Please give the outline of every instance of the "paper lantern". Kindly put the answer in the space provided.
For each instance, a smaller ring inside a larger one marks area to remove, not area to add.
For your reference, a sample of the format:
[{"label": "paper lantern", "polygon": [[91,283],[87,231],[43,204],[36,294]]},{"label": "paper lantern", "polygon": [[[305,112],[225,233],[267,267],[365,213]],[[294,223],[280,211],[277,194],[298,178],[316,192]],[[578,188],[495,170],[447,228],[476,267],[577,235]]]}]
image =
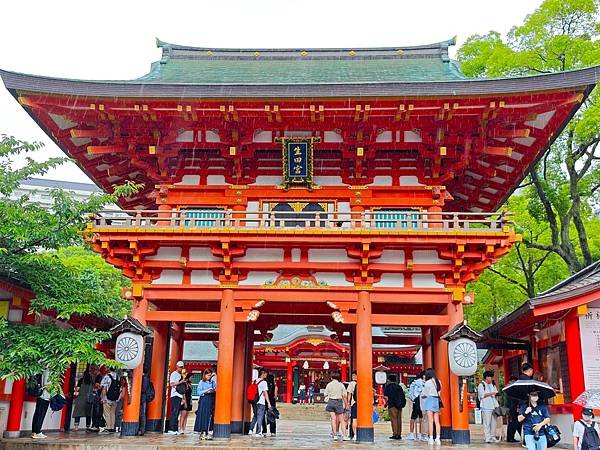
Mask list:
[{"label": "paper lantern", "polygon": [[386,372],[382,371],[379,371],[375,372],[375,382],[378,384],[382,385],[386,383],[387,381],[387,376]]},{"label": "paper lantern", "polygon": [[470,376],[475,374],[477,369],[477,348],[476,344],[473,340],[466,338],[460,338],[449,342],[448,351],[450,369],[456,376]]},{"label": "paper lantern", "polygon": [[133,369],[140,365],[142,361],[144,345],[143,341],[144,339],[141,335],[128,332],[126,332],[119,335],[116,340],[115,351],[115,360],[125,365],[126,369]]}]

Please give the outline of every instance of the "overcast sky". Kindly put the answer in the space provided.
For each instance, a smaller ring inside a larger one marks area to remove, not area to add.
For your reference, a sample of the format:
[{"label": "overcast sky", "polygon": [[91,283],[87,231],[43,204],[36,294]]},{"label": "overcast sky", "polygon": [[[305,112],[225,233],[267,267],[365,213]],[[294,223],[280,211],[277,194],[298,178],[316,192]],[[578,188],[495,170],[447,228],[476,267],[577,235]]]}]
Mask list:
[{"label": "overcast sky", "polygon": [[[0,40],[2,44],[0,68],[24,73],[80,79],[132,79],[148,73],[151,62],[160,59],[160,51],[155,44],[156,36],[167,42],[204,47],[356,47],[413,45],[437,42],[457,36],[459,47],[469,35],[494,30],[505,33],[541,4],[541,0],[417,0],[341,0],[264,1],[256,0],[186,1],[165,0],[161,1],[106,0],[98,1],[46,1],[14,0],[0,2]],[[0,90],[0,134],[13,135],[21,139],[44,141],[46,146],[36,159],[63,154],[42,131],[2,86]],[[75,165],[69,164],[48,174],[46,178],[76,181],[90,181]]]}]

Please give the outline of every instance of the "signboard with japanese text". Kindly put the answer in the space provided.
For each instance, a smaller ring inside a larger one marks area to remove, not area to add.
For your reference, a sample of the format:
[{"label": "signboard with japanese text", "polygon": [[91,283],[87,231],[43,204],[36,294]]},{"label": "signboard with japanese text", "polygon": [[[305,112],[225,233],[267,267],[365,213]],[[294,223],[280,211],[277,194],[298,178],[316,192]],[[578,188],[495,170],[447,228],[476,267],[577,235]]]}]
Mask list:
[{"label": "signboard with japanese text", "polygon": [[600,308],[589,307],[587,314],[579,317],[581,344],[583,364],[583,369],[586,389],[600,389]]},{"label": "signboard with japanese text", "polygon": [[318,142],[319,138],[312,137],[306,138],[295,138],[283,138],[279,140],[283,145],[282,151],[283,163],[283,187],[287,189],[291,187],[301,187],[311,189],[313,184],[313,143]]}]

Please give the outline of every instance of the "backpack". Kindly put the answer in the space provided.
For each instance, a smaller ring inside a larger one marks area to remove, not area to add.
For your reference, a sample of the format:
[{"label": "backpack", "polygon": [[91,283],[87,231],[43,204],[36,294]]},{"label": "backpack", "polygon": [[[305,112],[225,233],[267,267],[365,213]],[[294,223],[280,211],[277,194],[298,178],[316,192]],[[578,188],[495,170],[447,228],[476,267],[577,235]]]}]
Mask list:
[{"label": "backpack", "polygon": [[55,411],[60,411],[65,405],[66,404],[66,400],[64,396],[60,394],[57,394],[50,398],[50,402],[49,405],[51,410],[57,412]]},{"label": "backpack", "polygon": [[106,398],[110,401],[116,401],[119,399],[120,393],[120,387],[118,381],[115,379],[110,375],[109,376],[111,379],[111,383],[108,389],[107,388]]},{"label": "backpack", "polygon": [[591,426],[587,426],[582,420],[578,421],[583,425],[584,429],[584,434],[581,440],[581,450],[600,450],[600,438],[595,428],[595,422]]},{"label": "backpack", "polygon": [[43,390],[41,383],[41,375],[37,375],[27,379],[26,384],[26,390],[27,394],[33,397],[41,397]]},{"label": "backpack", "polygon": [[149,382],[146,392],[146,401],[149,402],[153,401],[155,397],[155,391],[154,386],[152,382]]},{"label": "backpack", "polygon": [[258,383],[255,382],[258,380],[254,380],[247,386],[246,393],[246,397],[248,402],[252,404],[256,403],[258,400]]},{"label": "backpack", "polygon": [[403,386],[398,385],[399,391],[399,408],[401,409],[405,407],[406,405],[406,396],[403,388],[401,387]]}]

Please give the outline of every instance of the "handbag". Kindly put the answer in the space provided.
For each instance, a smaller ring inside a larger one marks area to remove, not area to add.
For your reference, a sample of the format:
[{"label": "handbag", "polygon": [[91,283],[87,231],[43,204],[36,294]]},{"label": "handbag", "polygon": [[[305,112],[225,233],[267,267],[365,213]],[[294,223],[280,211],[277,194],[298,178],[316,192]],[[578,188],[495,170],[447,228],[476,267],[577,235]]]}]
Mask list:
[{"label": "handbag", "polygon": [[509,410],[508,408],[501,406],[496,406],[492,412],[493,415],[497,417],[502,417],[508,414]]},{"label": "handbag", "polygon": [[548,426],[544,427],[544,431],[546,435],[547,442],[547,446],[548,448],[553,447],[560,442],[561,438],[561,433],[559,429],[556,425],[546,425]]}]

